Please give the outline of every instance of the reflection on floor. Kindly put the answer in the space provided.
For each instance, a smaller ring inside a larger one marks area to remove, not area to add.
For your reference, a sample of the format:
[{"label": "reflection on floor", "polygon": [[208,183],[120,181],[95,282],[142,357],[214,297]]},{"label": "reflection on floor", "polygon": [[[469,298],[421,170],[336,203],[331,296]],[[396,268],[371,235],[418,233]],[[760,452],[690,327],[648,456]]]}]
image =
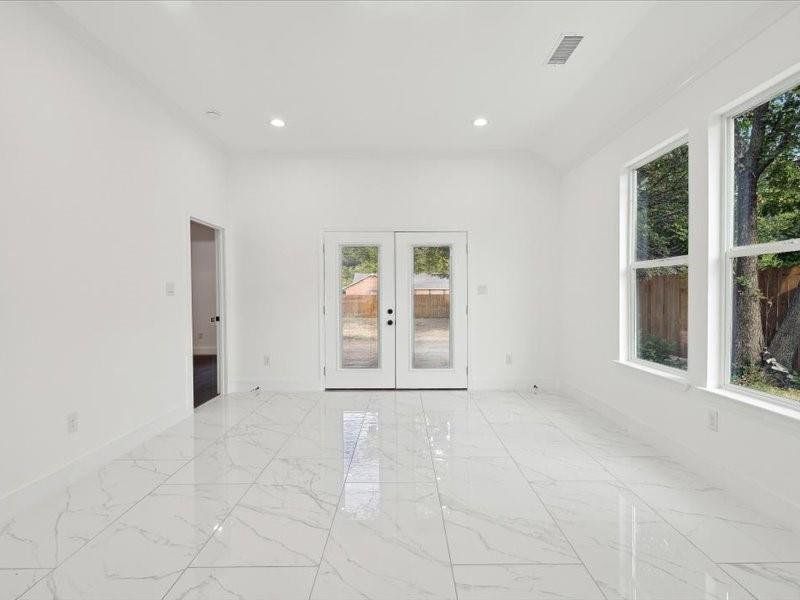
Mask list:
[{"label": "reflection on floor", "polygon": [[800,598],[800,534],[760,513],[619,426],[567,399],[545,395],[526,396],[509,392],[322,392],[297,394],[253,393],[222,396],[204,405],[191,418],[150,439],[126,455],[0,525],[0,598],[99,600],[214,599],[448,599],[563,598],[583,600],[614,598],[679,600],[792,599]]},{"label": "reflection on floor", "polygon": [[193,355],[193,376],[194,398],[194,406],[197,407],[211,399],[217,396],[217,355]]}]

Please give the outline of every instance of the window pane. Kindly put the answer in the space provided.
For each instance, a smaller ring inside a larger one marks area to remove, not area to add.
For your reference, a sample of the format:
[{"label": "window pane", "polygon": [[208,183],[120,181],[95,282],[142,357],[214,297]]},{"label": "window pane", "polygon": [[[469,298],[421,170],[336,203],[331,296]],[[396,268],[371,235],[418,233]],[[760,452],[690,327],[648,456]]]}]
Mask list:
[{"label": "window pane", "polygon": [[379,312],[378,308],[379,290],[379,250],[377,246],[342,246],[341,251],[341,282],[340,320],[341,334],[341,368],[378,368],[380,363],[379,350]]},{"label": "window pane", "polygon": [[427,246],[413,248],[414,269],[413,282],[414,323],[413,348],[413,369],[433,368],[449,368],[451,363],[450,326],[450,248],[446,246]]},{"label": "window pane", "polygon": [[637,169],[635,174],[636,186],[636,260],[643,260],[688,255],[688,145],[682,145]]},{"label": "window pane", "polygon": [[733,275],[732,356],[731,373],[732,383],[764,392],[800,401],[800,359],[798,352],[800,337],[800,253],[793,252],[738,258],[732,261]]},{"label": "window pane", "polygon": [[679,369],[686,369],[687,363],[688,297],[688,268],[684,266],[638,269],[636,273],[637,285],[636,291],[637,327],[637,358]]},{"label": "window pane", "polygon": [[800,85],[743,114],[734,118],[734,239],[737,246],[796,238],[800,238]]}]

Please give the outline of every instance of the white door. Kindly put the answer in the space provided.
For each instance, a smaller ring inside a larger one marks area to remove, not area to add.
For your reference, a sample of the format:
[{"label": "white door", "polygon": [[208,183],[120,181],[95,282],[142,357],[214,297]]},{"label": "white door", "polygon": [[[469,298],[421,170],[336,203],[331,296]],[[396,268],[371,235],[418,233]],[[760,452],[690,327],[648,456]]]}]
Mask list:
[{"label": "white door", "polygon": [[324,246],[325,260],[325,388],[395,388],[395,340],[394,311],[395,293],[394,254],[394,234],[390,232],[364,233],[359,232],[349,233],[330,232],[325,234]]},{"label": "white door", "polygon": [[396,291],[396,388],[467,388],[467,241],[465,232],[438,233],[434,232],[395,233]]},{"label": "white door", "polygon": [[404,232],[344,233],[325,233],[324,247],[325,265],[325,387],[330,389],[343,388],[467,388],[467,241],[465,232]]}]

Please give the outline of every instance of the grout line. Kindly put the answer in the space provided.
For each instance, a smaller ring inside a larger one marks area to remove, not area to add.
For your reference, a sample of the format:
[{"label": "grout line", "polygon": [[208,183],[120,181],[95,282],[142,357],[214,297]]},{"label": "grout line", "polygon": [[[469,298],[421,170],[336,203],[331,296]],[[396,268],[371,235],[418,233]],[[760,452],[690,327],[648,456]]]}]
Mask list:
[{"label": "grout line", "polygon": [[[491,430],[511,459],[515,465],[520,475],[527,484],[528,487],[536,497],[543,508],[572,550],[574,555],[580,562],[586,572],[592,580],[597,589],[604,598],[608,599],[608,596],[598,582],[594,575],[589,569],[575,547],[571,539],[567,536],[562,527],[531,483],[525,477],[524,473],[517,460],[510,451],[503,440],[497,433],[492,422],[487,419],[479,403],[476,400],[475,404]],[[527,403],[527,400],[518,392],[513,392],[520,398]],[[561,429],[556,426],[557,429]]]},{"label": "grout line", "polygon": [[[185,466],[184,463],[178,470],[167,476],[167,478],[133,503],[83,544],[60,561],[58,561],[54,567],[49,568],[49,571],[16,597],[18,600],[40,582],[51,575],[57,569],[78,553],[87,547],[103,533],[110,528],[117,522],[154,493],[157,490],[171,477]],[[227,429],[217,438],[212,443],[222,438],[226,432],[252,413],[259,407],[268,401],[272,394],[270,394],[264,401],[233,424]],[[119,459],[114,459],[99,467],[95,472],[99,471]],[[131,458],[130,460],[182,460],[180,459],[135,459]],[[210,403],[224,396],[220,395],[209,401]],[[191,416],[184,419],[194,418],[194,411]],[[162,431],[148,439],[158,436]],[[186,464],[191,461],[194,458],[186,460]],[[182,422],[182,420],[175,424],[175,426]],[[87,473],[86,477],[90,477]]]},{"label": "grout line", "polygon": [[424,392],[418,392],[423,415],[423,420],[425,427],[431,461],[431,466],[433,470],[434,479],[433,480],[441,515],[444,538],[448,554],[448,559],[450,563],[450,568],[454,592],[456,600],[458,600],[458,590],[455,575],[454,565],[450,548],[449,538],[447,534],[447,526],[442,505],[435,465],[433,448],[432,444],[432,440],[428,426],[428,415],[422,397]]},{"label": "grout line", "polygon": [[347,468],[343,475],[341,488],[335,509],[332,514],[327,536],[324,543],[317,566],[309,591],[308,599],[311,600],[316,584],[327,546],[331,536],[335,520],[340,508],[345,489],[347,485],[347,477],[349,473],[356,450],[365,426],[366,416],[372,404],[371,398],[362,412],[362,420],[359,428],[359,432],[352,449],[352,453],[348,462]]},{"label": "grout line", "polygon": [[578,562],[503,562],[469,563],[453,563],[454,566],[467,567],[496,566],[539,566],[543,567],[552,566],[583,566],[583,565],[578,558]]},{"label": "grout line", "polygon": [[720,562],[714,563],[720,565],[764,565],[783,564],[787,564],[792,565],[796,564],[800,565],[800,561],[755,561],[743,562],[739,561],[735,562],[725,561],[727,562]]},{"label": "grout line", "polygon": [[[220,521],[220,525],[225,524],[233,512],[240,504],[243,499],[256,484],[263,473],[272,463],[281,451],[297,431],[302,423],[316,406],[320,401],[316,401],[304,414],[303,418],[299,420],[292,433],[288,435],[269,460],[254,478],[242,494],[226,514]],[[167,597],[178,581],[182,578],[186,571],[192,564],[217,533],[213,530],[209,536],[192,558],[182,570],[162,596],[162,600]],[[255,407],[247,416],[256,411]],[[258,406],[259,408],[264,405],[266,401]]]}]

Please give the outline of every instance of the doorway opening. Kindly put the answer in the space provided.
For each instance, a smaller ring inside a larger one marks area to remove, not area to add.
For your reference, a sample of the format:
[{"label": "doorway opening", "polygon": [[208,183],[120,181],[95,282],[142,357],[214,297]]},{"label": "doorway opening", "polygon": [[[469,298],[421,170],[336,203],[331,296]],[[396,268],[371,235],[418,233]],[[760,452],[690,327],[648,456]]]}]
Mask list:
[{"label": "doorway opening", "polygon": [[191,219],[190,224],[191,269],[192,362],[193,406],[197,407],[223,392],[223,341],[221,317],[221,252],[222,234],[221,230]]},{"label": "doorway opening", "polygon": [[324,248],[325,296],[323,309],[325,321],[325,348],[324,375],[326,388],[382,388],[386,389],[467,388],[467,232],[330,232],[325,234]]}]

